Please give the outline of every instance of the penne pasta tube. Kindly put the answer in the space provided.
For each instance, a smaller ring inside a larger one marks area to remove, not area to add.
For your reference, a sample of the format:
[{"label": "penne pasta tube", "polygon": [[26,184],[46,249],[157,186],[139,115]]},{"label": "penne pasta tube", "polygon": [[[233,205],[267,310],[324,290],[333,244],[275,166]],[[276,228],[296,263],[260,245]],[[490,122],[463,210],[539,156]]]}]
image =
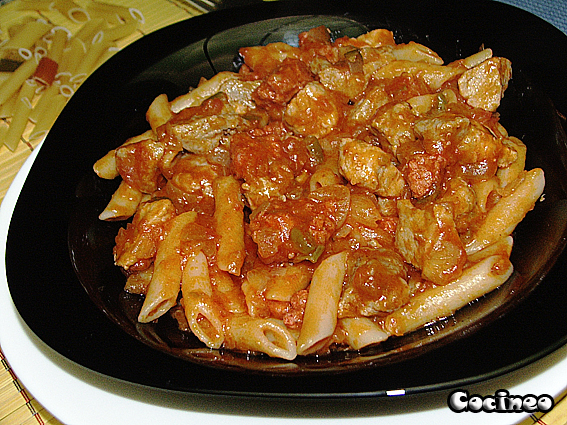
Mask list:
[{"label": "penne pasta tube", "polygon": [[23,83],[30,77],[32,76],[36,69],[38,64],[34,58],[29,60],[22,63],[12,74],[0,87],[0,105],[7,101],[13,94],[18,92],[21,88]]},{"label": "penne pasta tube", "polygon": [[125,7],[120,5],[110,4],[98,1],[91,1],[87,7],[87,9],[91,15],[95,16],[104,17],[110,24],[117,24],[128,23],[133,20],[143,24],[145,21],[143,14],[138,9]]},{"label": "penne pasta tube", "polygon": [[510,137],[503,140],[503,143],[515,151],[517,156],[516,160],[506,168],[499,168],[496,174],[499,180],[501,187],[505,187],[515,181],[525,169],[525,164],[527,148],[522,141],[514,137]]},{"label": "penne pasta tube", "polygon": [[[115,153],[115,149],[112,149],[105,155],[96,162],[93,167],[94,172],[101,178],[111,180],[119,176],[116,166]],[[141,141],[150,139],[154,140],[156,139],[155,134],[151,129],[139,135],[132,137],[122,144],[123,146]]]},{"label": "penne pasta tube", "polygon": [[377,324],[367,317],[340,318],[338,324],[342,328],[345,334],[346,340],[350,347],[356,350],[359,350],[367,346],[385,341],[390,335]]},{"label": "penne pasta tube", "polygon": [[60,62],[70,34],[69,30],[63,27],[55,27],[50,31],[52,32],[51,43],[48,55],[49,58],[58,63]]},{"label": "penne pasta tube", "polygon": [[29,117],[32,122],[37,123],[40,118],[45,114],[48,113],[53,97],[59,93],[59,87],[55,84],[53,84],[42,91],[42,92]]},{"label": "penne pasta tube", "polygon": [[52,0],[19,0],[16,4],[16,10],[27,10],[42,11],[46,11],[50,10],[50,7],[53,2]]},{"label": "penne pasta tube", "polygon": [[515,228],[530,210],[532,210],[536,202],[541,195],[543,191],[545,183],[545,179],[543,170],[537,168],[526,172],[521,181],[510,194],[500,199],[496,205],[488,212],[484,220],[473,236],[471,240],[466,243],[465,248],[468,255],[472,254],[506,236],[511,234]]},{"label": "penne pasta tube", "polygon": [[185,226],[195,220],[196,216],[196,212],[190,211],[181,214],[175,217],[171,221],[171,226],[165,237],[158,247],[154,264],[154,271],[148,287],[145,299],[138,317],[138,321],[142,323],[147,323],[157,319],[165,313],[177,303],[177,297],[181,288],[182,273],[181,264],[181,256],[179,252],[181,241],[181,234]]},{"label": "penne pasta tube", "polygon": [[53,97],[49,106],[40,117],[37,121],[29,137],[30,140],[34,140],[39,139],[45,137],[50,129],[65,106],[68,98],[59,93]]},{"label": "penne pasta tube", "polygon": [[180,96],[170,102],[170,108],[172,112],[177,113],[188,107],[201,105],[200,104],[205,100],[218,92],[222,83],[230,79],[239,78],[237,74],[227,71],[220,72],[210,79],[199,84],[199,86],[188,93]]},{"label": "penne pasta tube", "polygon": [[484,259],[491,256],[496,255],[506,255],[509,259],[513,246],[513,240],[512,236],[507,236],[502,238],[494,243],[472,254],[467,257],[467,261],[471,264],[479,262]]},{"label": "penne pasta tube", "polygon": [[417,329],[431,322],[448,316],[469,303],[502,285],[512,275],[513,267],[508,257],[501,255],[492,255],[465,269],[460,277],[446,285],[433,288],[420,293],[412,298],[406,305],[387,316],[385,323],[385,330],[394,335],[402,335]]},{"label": "penne pasta tube", "polygon": [[244,315],[236,315],[229,318],[226,325],[225,344],[226,348],[242,351],[259,352],[264,353],[271,357],[276,357],[288,360],[293,360],[297,355],[297,351],[295,339],[290,332],[281,321],[273,318],[268,319],[254,318]]},{"label": "penne pasta tube", "polygon": [[6,51],[13,49],[17,50],[21,48],[30,50],[41,37],[43,37],[53,26],[41,20],[37,20],[26,23],[14,36],[13,35],[7,43],[2,46],[2,50]]},{"label": "penne pasta tube", "polygon": [[246,255],[244,241],[244,205],[241,194],[239,182],[231,176],[217,178],[214,182],[213,188],[215,200],[215,209],[214,216],[216,233],[219,235],[217,258],[218,267],[222,270],[237,276],[240,275],[240,271]]},{"label": "penne pasta tube", "polygon": [[18,92],[15,92],[9,99],[0,105],[0,118],[7,118],[12,117],[17,98],[18,98]]},{"label": "penne pasta tube", "polygon": [[0,72],[0,85],[9,78],[12,74],[12,72],[5,71],[1,71],[3,72]]},{"label": "penne pasta tube", "polygon": [[182,282],[182,291],[186,293],[195,292],[202,293],[212,297],[212,288],[207,259],[205,255],[201,250],[197,254],[189,256],[183,269]]},{"label": "penne pasta tube", "polygon": [[124,288],[126,292],[134,294],[145,295],[153,274],[154,268],[152,263],[147,269],[134,272],[129,275],[126,281]]},{"label": "penne pasta tube", "polygon": [[173,116],[173,114],[170,109],[169,106],[168,98],[166,94],[161,94],[154,99],[150,105],[146,113],[146,121],[151,125],[152,130],[156,131],[158,127],[168,122]]},{"label": "penne pasta tube", "polygon": [[115,191],[106,207],[99,216],[100,220],[110,221],[117,220],[123,220],[133,216],[142,198],[142,192],[129,186],[125,181],[122,181],[116,191]]},{"label": "penne pasta tube", "polygon": [[86,9],[83,8],[71,0],[54,0],[52,8],[55,9],[72,21],[76,23],[83,23],[89,21],[90,17]]},{"label": "penne pasta tube", "polygon": [[122,24],[115,25],[114,27],[103,30],[105,40],[114,41],[124,38],[132,34],[137,30],[138,26],[138,21],[133,21]]},{"label": "penne pasta tube", "polygon": [[111,45],[110,41],[101,40],[97,42],[92,43],[88,48],[86,53],[83,59],[78,66],[71,80],[74,83],[79,83],[81,82],[96,69],[95,66],[97,63],[99,58],[104,52]]},{"label": "penne pasta tube", "polygon": [[216,305],[209,295],[197,292],[182,292],[182,296],[184,312],[189,326],[194,335],[209,348],[217,349],[221,347],[225,339],[223,321],[220,319],[221,315]]},{"label": "penne pasta tube", "polygon": [[5,146],[12,151],[14,151],[19,143],[28,121],[32,108],[32,101],[37,85],[33,80],[26,80],[22,86],[17,99],[8,131],[4,139]]},{"label": "penne pasta tube", "polygon": [[302,355],[316,352],[334,332],[337,322],[337,312],[347,265],[348,252],[344,251],[325,258],[315,270],[312,278],[304,314],[302,328],[297,343],[297,354]]},{"label": "penne pasta tube", "polygon": [[73,75],[86,54],[87,49],[85,43],[81,39],[74,37],[69,41],[68,46],[63,52],[63,54],[59,68],[59,73],[64,73],[69,75]]},{"label": "penne pasta tube", "polygon": [[104,19],[96,17],[90,20],[83,25],[81,27],[75,34],[75,38],[80,40],[84,43],[87,44],[91,43],[96,34],[105,29],[106,25]]},{"label": "penne pasta tube", "polygon": [[223,271],[216,268],[210,270],[211,283],[212,285],[214,299],[221,305],[223,311],[235,314],[245,313],[247,310],[246,300],[241,290],[241,285],[235,283],[229,273]]}]

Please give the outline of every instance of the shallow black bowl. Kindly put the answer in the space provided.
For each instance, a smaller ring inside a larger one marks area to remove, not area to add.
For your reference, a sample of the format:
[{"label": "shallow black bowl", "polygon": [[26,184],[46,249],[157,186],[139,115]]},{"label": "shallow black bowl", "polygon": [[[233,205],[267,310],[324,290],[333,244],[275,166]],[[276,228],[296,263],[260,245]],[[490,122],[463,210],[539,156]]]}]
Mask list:
[{"label": "shallow black bowl", "polygon": [[[567,37],[540,19],[504,4],[483,1],[422,3],[417,1],[355,2],[273,2],[211,13],[158,30],[123,50],[93,74],[72,98],[48,136],[28,176],[15,209],[8,234],[6,265],[10,290],[19,313],[32,330],[50,347],[85,367],[113,377],[150,386],[196,393],[291,397],[378,396],[395,389],[405,389],[409,394],[476,382],[514,370],[548,354],[567,342],[567,290],[563,280],[567,216],[565,123],[560,112],[567,113],[567,61],[562,53],[567,47]],[[112,261],[112,245],[120,223],[103,223],[96,218],[119,183],[99,180],[92,171],[93,162],[129,137],[147,130],[144,113],[155,96],[166,92],[171,99],[219,71],[236,69],[238,47],[279,41],[294,42],[298,33],[319,25],[329,26],[335,36],[355,36],[374,28],[392,29],[398,42],[418,41],[434,49],[447,62],[473,54],[483,45],[512,60],[514,74],[500,110],[504,127],[528,146],[528,168],[542,167],[546,174],[545,197],[516,229],[513,256],[515,273],[506,284],[445,320],[413,333],[358,352],[338,353],[330,356],[300,358],[293,362],[208,350],[195,339],[178,331],[174,323],[166,319],[154,324],[140,324],[135,321],[142,299],[122,292],[124,278]]]}]

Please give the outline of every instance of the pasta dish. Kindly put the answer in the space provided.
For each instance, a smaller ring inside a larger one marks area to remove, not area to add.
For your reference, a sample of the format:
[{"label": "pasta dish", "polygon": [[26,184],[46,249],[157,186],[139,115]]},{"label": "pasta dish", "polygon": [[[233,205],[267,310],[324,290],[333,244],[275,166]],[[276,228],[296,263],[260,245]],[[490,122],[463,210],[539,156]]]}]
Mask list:
[{"label": "pasta dish", "polygon": [[328,28],[318,27],[300,34],[298,46],[280,43],[240,48],[240,70],[220,72],[174,100],[159,94],[147,109],[148,131],[125,141],[95,163],[94,170],[100,178],[122,180],[99,219],[126,221],[115,238],[114,261],[126,273],[125,291],[145,297],[137,321],[148,324],[167,314],[175,318],[181,330],[191,333],[211,349],[225,349],[292,360],[299,356],[360,349],[408,333],[447,316],[506,282],[514,270],[510,258],[514,230],[544,192],[544,173],[540,168],[525,170],[526,146],[499,123],[498,108],[512,75],[511,62],[486,49],[447,65],[436,52],[419,43],[396,44],[391,31],[379,28],[357,37],[334,37]]}]

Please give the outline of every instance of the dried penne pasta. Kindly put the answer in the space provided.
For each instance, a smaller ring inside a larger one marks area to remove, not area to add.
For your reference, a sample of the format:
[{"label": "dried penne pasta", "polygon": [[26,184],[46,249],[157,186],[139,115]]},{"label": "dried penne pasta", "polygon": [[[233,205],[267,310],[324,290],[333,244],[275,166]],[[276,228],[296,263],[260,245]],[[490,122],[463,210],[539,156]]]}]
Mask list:
[{"label": "dried penne pasta", "polygon": [[5,51],[13,49],[31,49],[34,44],[52,28],[52,25],[40,20],[29,22],[22,27],[15,35],[11,37],[7,43],[3,45],[1,49]]},{"label": "dried penne pasta", "polygon": [[104,19],[96,17],[94,17],[82,25],[80,29],[76,33],[74,37],[80,40],[86,44],[92,43],[93,40],[96,34],[104,30],[106,27]]},{"label": "dried penne pasta", "polygon": [[15,150],[21,139],[24,130],[27,124],[32,108],[32,100],[37,86],[33,80],[26,80],[23,85],[18,95],[14,109],[12,118],[9,129],[4,139],[4,145],[13,152]]},{"label": "dried penne pasta", "polygon": [[13,94],[19,91],[23,84],[28,78],[32,76],[36,69],[38,64],[34,58],[29,60],[22,63],[12,74],[0,87],[0,105],[7,101]]},{"label": "dried penne pasta", "polygon": [[52,0],[21,0],[16,3],[16,8],[20,10],[30,10],[45,11],[49,10],[52,4]]},{"label": "dried penne pasta", "polygon": [[83,81],[89,75],[93,72],[98,61],[100,57],[112,44],[110,41],[100,40],[88,45],[87,51],[84,57],[80,63],[77,67],[71,80],[74,83],[79,83]]},{"label": "dried penne pasta", "polygon": [[111,28],[103,29],[104,39],[110,41],[115,41],[129,36],[134,33],[137,29],[139,25],[137,21],[127,22],[128,23],[120,24],[116,25]]},{"label": "dried penne pasta", "polygon": [[[40,116],[28,138],[33,141],[45,137],[49,131],[66,104],[67,98],[61,94],[56,94],[51,100],[49,105]],[[59,88],[55,86],[57,90]]]},{"label": "dried penne pasta", "polygon": [[59,92],[59,88],[57,84],[54,84],[49,87],[41,92],[38,102],[35,105],[29,117],[32,122],[37,123],[40,118],[45,114],[49,113],[50,106],[54,96],[56,96]]},{"label": "dried penne pasta", "polygon": [[89,21],[90,17],[86,9],[81,7],[72,0],[54,0],[52,7],[53,9],[58,10],[61,14],[65,16],[73,22],[78,23],[83,23]]},{"label": "dried penne pasta", "polygon": [[181,288],[182,273],[181,262],[181,257],[179,251],[179,247],[181,240],[181,233],[186,225],[194,221],[196,217],[196,213],[192,212],[188,212],[178,215],[172,220],[171,227],[164,239],[160,244],[157,251],[152,278],[149,284],[145,299],[138,317],[138,321],[142,323],[150,322],[158,318],[165,313],[176,304],[178,295]]}]

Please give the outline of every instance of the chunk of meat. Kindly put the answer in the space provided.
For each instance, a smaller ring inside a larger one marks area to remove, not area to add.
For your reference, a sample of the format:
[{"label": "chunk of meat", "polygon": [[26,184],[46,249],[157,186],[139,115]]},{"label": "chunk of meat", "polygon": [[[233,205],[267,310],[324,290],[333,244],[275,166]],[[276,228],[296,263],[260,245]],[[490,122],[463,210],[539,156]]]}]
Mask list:
[{"label": "chunk of meat", "polygon": [[239,52],[243,59],[246,66],[253,71],[256,77],[260,79],[274,72],[275,69],[287,58],[298,59],[300,54],[300,49],[283,42],[277,42],[262,46],[254,46],[241,48]]},{"label": "chunk of meat", "polygon": [[276,125],[252,132],[245,133],[241,132],[232,136],[230,149],[232,160],[232,168],[237,178],[244,180],[244,192],[252,209],[256,208],[264,202],[273,198],[283,196],[297,189],[300,184],[294,179],[304,171],[310,172],[311,166],[309,154],[305,141],[290,134],[281,127]]},{"label": "chunk of meat", "polygon": [[290,306],[283,318],[284,325],[290,329],[298,330],[301,329],[305,308],[307,302],[308,294],[308,290],[300,290],[292,296],[290,302]]},{"label": "chunk of meat", "polygon": [[284,106],[308,83],[313,81],[313,77],[308,67],[300,60],[287,58],[275,69],[273,73],[263,79],[261,83],[253,94],[253,98],[257,106],[272,111],[272,116],[281,116]]},{"label": "chunk of meat", "polygon": [[222,139],[227,137],[237,129],[247,129],[253,126],[253,123],[242,116],[237,114],[218,114],[220,115],[195,116],[185,121],[170,121],[163,126],[167,136],[181,143],[185,150],[193,153],[202,154],[210,152],[220,144]]},{"label": "chunk of meat", "polygon": [[379,109],[371,124],[373,130],[381,136],[384,141],[383,146],[396,157],[398,147],[404,143],[417,140],[413,127],[417,118],[409,104],[405,102],[399,103],[390,103]]},{"label": "chunk of meat", "polygon": [[149,139],[121,146],[115,150],[116,168],[121,177],[128,185],[145,193],[151,193],[157,189],[161,180],[160,162],[164,153],[164,143]]},{"label": "chunk of meat", "polygon": [[456,228],[451,211],[447,206],[439,204],[428,204],[427,208],[421,209],[413,206],[410,200],[398,200],[399,221],[396,231],[396,247],[407,262],[422,270],[422,277],[436,284],[446,284],[460,276],[467,258],[465,250]]},{"label": "chunk of meat", "polygon": [[325,88],[320,82],[310,82],[301,90],[296,95],[288,104],[285,110],[284,117],[285,122],[298,134],[305,136],[309,136],[322,137],[328,134],[337,126],[342,115],[342,111],[339,102],[333,93]]},{"label": "chunk of meat", "polygon": [[283,200],[278,199],[272,200],[253,213],[250,218],[250,230],[252,238],[257,245],[259,258],[266,264],[291,261],[296,262],[305,260],[316,261],[322,252],[328,240],[336,229],[336,224],[330,216],[330,212],[325,204],[308,198]]},{"label": "chunk of meat", "polygon": [[416,121],[414,129],[424,147],[426,152],[443,156],[447,162],[447,166],[456,166],[458,174],[471,178],[490,178],[496,173],[500,157],[504,147],[501,139],[495,137],[487,127],[469,118],[451,112],[448,112]]},{"label": "chunk of meat", "polygon": [[147,269],[153,262],[159,242],[163,239],[166,225],[176,214],[175,208],[169,199],[161,199],[156,201],[143,203],[135,214],[132,222],[128,224],[126,228],[121,228],[118,233],[115,240],[114,254],[115,264],[127,270],[134,271]]},{"label": "chunk of meat", "polygon": [[439,188],[443,180],[446,162],[445,158],[440,155],[433,155],[420,153],[411,156],[403,168],[403,175],[411,191],[414,198],[419,199],[431,195]]},{"label": "chunk of meat", "polygon": [[393,250],[380,248],[381,249],[363,249],[352,254],[352,265],[349,271],[349,278],[344,287],[339,304],[339,317],[373,316],[382,312],[390,312],[396,310],[410,300],[410,288],[407,282],[408,276],[407,266],[400,255]]},{"label": "chunk of meat", "polygon": [[458,83],[459,91],[469,105],[477,108],[481,108],[487,111],[494,112],[499,106],[512,74],[511,63],[507,58],[493,57],[466,71],[459,78]]},{"label": "chunk of meat", "polygon": [[344,138],[339,151],[339,161],[340,171],[343,175],[352,185],[356,185],[370,190],[380,196],[387,197],[391,197],[400,196],[404,191],[406,184],[401,171],[397,168],[395,159],[389,154],[385,152],[380,148],[361,141],[348,138]]},{"label": "chunk of meat", "polygon": [[224,169],[220,166],[209,162],[206,156],[187,153],[184,153],[177,156],[173,162],[167,174],[168,179],[166,184],[161,188],[157,196],[163,196],[171,200],[179,213],[192,210],[205,213],[211,215],[214,211],[215,202],[213,192],[213,183],[216,178],[224,174]]},{"label": "chunk of meat", "polygon": [[187,93],[176,98],[170,102],[170,108],[173,113],[177,114],[188,108],[199,106],[209,99],[222,92],[227,98],[228,104],[233,108],[234,112],[241,114],[254,107],[251,95],[260,83],[259,81],[245,79],[240,75],[233,72],[224,71],[218,73],[209,80],[202,79],[198,86]]}]

